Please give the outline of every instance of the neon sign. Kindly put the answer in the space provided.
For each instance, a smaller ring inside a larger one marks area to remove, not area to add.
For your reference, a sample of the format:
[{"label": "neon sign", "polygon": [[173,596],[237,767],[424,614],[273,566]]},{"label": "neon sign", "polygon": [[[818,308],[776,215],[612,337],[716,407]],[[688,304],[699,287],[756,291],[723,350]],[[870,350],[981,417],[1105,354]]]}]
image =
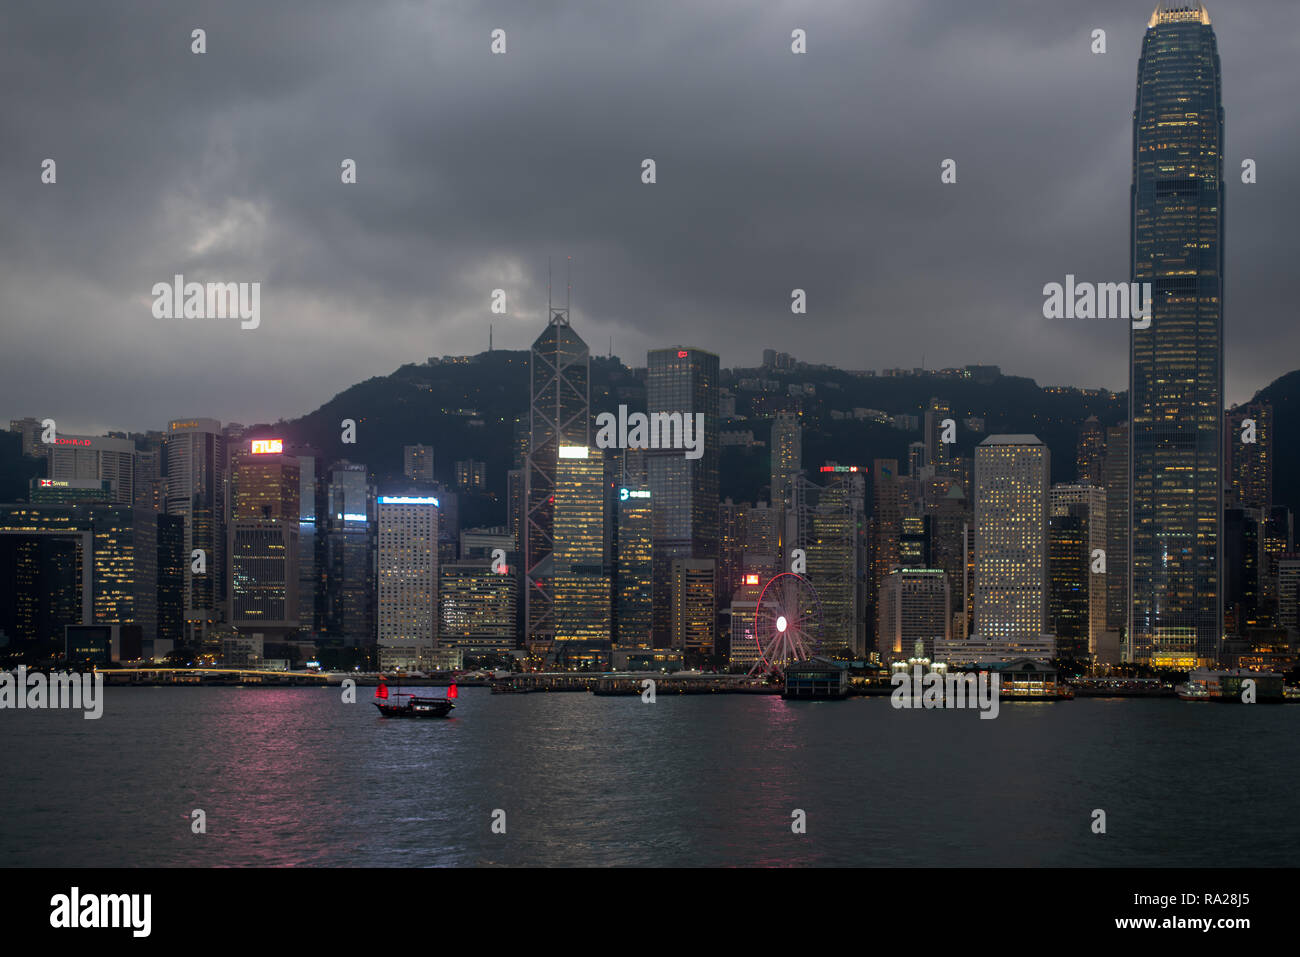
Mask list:
[{"label": "neon sign", "polygon": [[743,584],[748,585],[759,585],[759,575],[755,573],[745,574]]},{"label": "neon sign", "polygon": [[619,496],[620,501],[626,501],[630,499],[649,499],[651,494],[649,490],[630,490],[626,488],[621,488]]},{"label": "neon sign", "polygon": [[683,359],[688,357],[688,351],[684,350],[679,350],[676,357]]},{"label": "neon sign", "polygon": [[430,497],[396,496],[380,496],[377,501],[381,504],[408,505],[430,505],[439,506],[438,498]]},{"label": "neon sign", "polygon": [[283,452],[283,441],[280,439],[264,439],[262,440],[252,440],[251,445],[251,454],[274,454]]}]

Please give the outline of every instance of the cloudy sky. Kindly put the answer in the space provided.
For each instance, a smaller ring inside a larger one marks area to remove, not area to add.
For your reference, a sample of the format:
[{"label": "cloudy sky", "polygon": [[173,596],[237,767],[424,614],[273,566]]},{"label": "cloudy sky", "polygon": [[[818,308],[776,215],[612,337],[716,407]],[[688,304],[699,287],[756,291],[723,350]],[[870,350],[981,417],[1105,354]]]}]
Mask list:
[{"label": "cloudy sky", "polygon": [[[350,384],[427,357],[484,350],[491,321],[497,347],[526,349],[545,319],[549,259],[560,299],[570,256],[574,326],[596,352],[644,365],[646,348],[682,343],[718,351],[725,366],[756,365],[765,346],[850,369],[991,363],[1046,384],[1126,387],[1127,339],[1123,321],[1042,319],[1042,286],[1070,274],[1097,282],[1126,279],[1132,109],[1139,47],[1154,0],[703,2],[275,2],[243,0],[66,3],[7,0],[0,19],[0,418],[55,416],[61,432],[157,428],[174,416],[205,415],[248,423],[307,413]],[[1292,0],[1238,0],[1210,5],[1223,64],[1227,139],[1227,380],[1231,402],[1300,365],[1300,335],[1292,293],[1300,212],[1299,5]],[[261,281],[261,326],[153,318],[151,287],[179,273],[194,281]],[[508,316],[490,315],[491,290],[506,289]],[[807,290],[808,316],[791,315],[790,291]],[[1240,184],[1241,159],[1257,160],[1258,184]],[[792,29],[807,30],[807,54],[790,53]],[[957,184],[939,182],[943,159],[957,160]],[[343,159],[357,161],[357,184],[340,183]],[[642,159],[657,161],[657,184],[641,183]],[[40,183],[44,158],[57,161],[57,184]],[[207,53],[191,53],[192,29],[206,29]],[[492,29],[506,30],[506,54],[491,54]],[[1107,53],[1090,52],[1092,30],[1106,30]]]}]

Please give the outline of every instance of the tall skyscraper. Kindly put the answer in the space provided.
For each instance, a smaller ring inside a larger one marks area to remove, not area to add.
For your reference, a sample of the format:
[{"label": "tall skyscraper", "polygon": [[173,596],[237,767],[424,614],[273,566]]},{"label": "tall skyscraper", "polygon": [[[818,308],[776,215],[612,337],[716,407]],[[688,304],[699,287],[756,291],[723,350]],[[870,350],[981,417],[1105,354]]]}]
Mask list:
[{"label": "tall skyscraper", "polygon": [[525,637],[530,646],[546,646],[557,636],[554,610],[554,522],[558,453],[560,447],[590,447],[590,362],[588,346],[571,328],[568,308],[551,307],[549,323],[533,344],[530,362],[530,408],[528,454],[525,471],[524,577]]},{"label": "tall skyscraper", "polygon": [[558,451],[554,511],[553,568],[555,635],[556,643],[574,641],[607,647],[611,637],[611,591],[606,538],[607,524],[605,462],[601,450],[582,446],[561,446]]},{"label": "tall skyscraper", "polygon": [[186,642],[200,644],[208,631],[221,620],[226,592],[226,517],[227,444],[220,423],[215,419],[192,418],[172,420],[163,439],[164,466],[167,483],[166,511],[182,518],[184,524],[184,613]]},{"label": "tall skyscraper", "polygon": [[1056,485],[1051,488],[1049,500],[1049,621],[1058,638],[1058,650],[1062,657],[1082,659],[1098,651],[1100,635],[1106,630],[1107,595],[1107,575],[1098,570],[1097,558],[1108,548],[1106,492],[1103,488],[1086,485]]},{"label": "tall skyscraper", "polygon": [[1217,660],[1222,630],[1222,599],[1219,548],[1222,522],[1223,328],[1223,115],[1219,58],[1214,32],[1203,3],[1160,3],[1153,12],[1143,42],[1133,119],[1132,282],[1152,284],[1148,327],[1131,329],[1130,398],[1131,656],[1138,661],[1183,668]]},{"label": "tall skyscraper", "polygon": [[789,412],[780,412],[775,418],[771,431],[770,451],[771,455],[771,500],[774,507],[788,511],[794,507],[795,479],[802,467],[802,429],[798,416]]},{"label": "tall skyscraper", "polygon": [[983,638],[1040,638],[1047,623],[1047,544],[1050,462],[1049,449],[1033,434],[990,435],[975,450],[975,631]]},{"label": "tall skyscraper", "polygon": [[298,588],[300,498],[298,459],[272,448],[282,448],[282,443],[251,440],[233,458],[230,483],[231,506],[228,539],[230,595],[229,622],[240,631],[270,640],[295,637],[299,627]]},{"label": "tall skyscraper", "polygon": [[718,559],[719,460],[719,357],[715,354],[683,346],[649,351],[647,359],[647,407],[650,415],[679,413],[684,417],[702,413],[704,426],[702,456],[689,460],[682,449],[652,449],[647,457],[652,510],[654,515],[655,617],[654,627],[656,647],[668,647],[671,641],[672,561],[676,559]]},{"label": "tall skyscraper", "polygon": [[331,468],[325,492],[326,510],[323,532],[318,526],[318,534],[324,534],[323,551],[325,589],[322,616],[322,632],[331,639],[341,640],[350,645],[367,645],[375,640],[374,530],[375,500],[365,464],[340,461]]},{"label": "tall skyscraper", "polygon": [[380,669],[403,668],[421,670],[432,668],[439,621],[438,499],[427,496],[380,496],[377,501],[376,539],[377,639]]},{"label": "tall skyscraper", "polygon": [[[621,485],[618,491],[617,510],[615,581],[615,598],[616,642],[622,648],[653,649],[652,631],[653,611],[653,558],[652,545],[653,521],[650,494],[643,482]],[[623,482],[628,482],[630,476],[624,475]]]}]

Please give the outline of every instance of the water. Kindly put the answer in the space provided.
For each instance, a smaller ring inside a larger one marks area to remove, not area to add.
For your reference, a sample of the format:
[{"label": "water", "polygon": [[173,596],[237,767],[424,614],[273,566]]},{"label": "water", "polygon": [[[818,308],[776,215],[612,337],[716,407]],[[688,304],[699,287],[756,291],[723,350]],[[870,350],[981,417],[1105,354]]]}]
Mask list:
[{"label": "water", "polygon": [[[1300,756],[1300,707],[1223,705],[1135,699],[1003,704],[997,720],[980,720],[974,711],[907,711],[891,709],[887,698],[794,703],[767,696],[660,696],[656,703],[575,693],[490,696],[488,689],[463,688],[451,720],[383,720],[360,688],[357,704],[342,705],[339,689],[106,688],[105,714],[98,722],[60,711],[0,711],[0,866],[408,866],[597,865],[1280,866],[1300,840],[1300,818],[1295,813],[1295,772]],[[207,834],[191,834],[191,810],[206,811]],[[1095,807],[1107,812],[1107,834],[1089,830]],[[807,834],[791,833],[793,810],[807,813]],[[505,810],[506,835],[490,830],[495,809]]]}]

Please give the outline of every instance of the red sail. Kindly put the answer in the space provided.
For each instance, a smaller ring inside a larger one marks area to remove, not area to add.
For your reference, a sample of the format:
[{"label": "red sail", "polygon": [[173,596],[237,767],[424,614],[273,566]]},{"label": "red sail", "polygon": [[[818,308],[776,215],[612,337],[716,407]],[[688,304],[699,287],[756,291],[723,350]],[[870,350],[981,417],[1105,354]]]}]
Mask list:
[{"label": "red sail", "polygon": [[458,692],[457,687],[453,682],[448,689],[447,697],[450,699],[454,699],[458,697]]},{"label": "red sail", "polygon": [[375,697],[381,699],[387,699],[389,695],[388,689],[385,682],[381,681],[376,690]]}]

